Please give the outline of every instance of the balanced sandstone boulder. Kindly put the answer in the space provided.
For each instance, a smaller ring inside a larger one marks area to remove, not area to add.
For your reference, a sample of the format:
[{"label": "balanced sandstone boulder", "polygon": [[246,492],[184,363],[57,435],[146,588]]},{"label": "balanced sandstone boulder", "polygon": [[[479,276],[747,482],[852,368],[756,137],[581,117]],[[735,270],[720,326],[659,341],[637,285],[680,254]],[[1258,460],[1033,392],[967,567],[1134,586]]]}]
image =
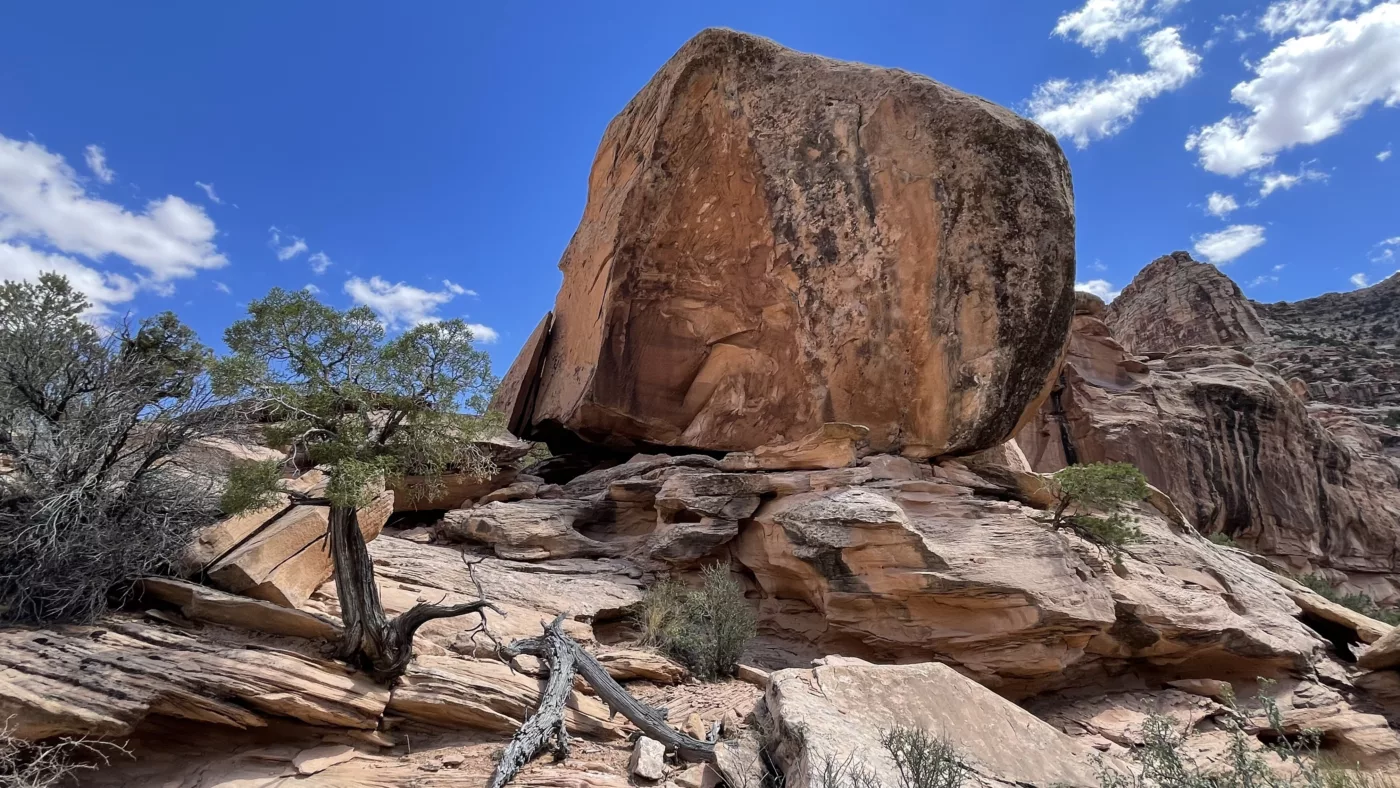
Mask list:
[{"label": "balanced sandstone boulder", "polygon": [[915,74],[804,55],[763,39],[725,30],[706,30],[682,47],[607,128],[594,164],[585,215],[560,264],[565,279],[554,309],[521,352],[494,404],[518,435],[542,439],[571,437],[624,448],[655,445],[738,452],[795,441],[833,421],[868,426],[870,450],[922,457],[987,449],[1009,437],[1053,377],[1073,309],[1074,220],[1068,164],[1052,135],[1006,109]]}]

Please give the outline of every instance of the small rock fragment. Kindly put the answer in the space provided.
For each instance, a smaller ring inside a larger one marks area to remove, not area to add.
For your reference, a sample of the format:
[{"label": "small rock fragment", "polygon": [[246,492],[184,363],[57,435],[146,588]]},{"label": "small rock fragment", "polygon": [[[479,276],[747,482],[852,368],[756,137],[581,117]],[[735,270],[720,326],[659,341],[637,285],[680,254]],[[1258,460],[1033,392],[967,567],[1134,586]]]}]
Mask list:
[{"label": "small rock fragment", "polygon": [[333,766],[350,760],[357,756],[356,750],[351,746],[339,744],[316,747],[302,751],[293,758],[293,765],[300,775],[313,775]]},{"label": "small rock fragment", "polygon": [[649,781],[659,781],[665,777],[665,765],[664,761],[665,749],[661,743],[648,737],[643,736],[638,739],[629,762],[629,769],[632,774]]}]

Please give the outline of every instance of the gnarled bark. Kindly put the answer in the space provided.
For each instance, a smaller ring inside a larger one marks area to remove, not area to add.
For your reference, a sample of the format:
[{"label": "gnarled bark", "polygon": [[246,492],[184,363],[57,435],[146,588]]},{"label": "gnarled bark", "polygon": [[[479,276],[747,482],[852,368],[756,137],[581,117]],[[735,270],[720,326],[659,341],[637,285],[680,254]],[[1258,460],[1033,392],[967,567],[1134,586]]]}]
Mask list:
[{"label": "gnarled bark", "polygon": [[412,655],[412,638],[422,625],[432,620],[477,612],[485,625],[485,609],[504,615],[500,609],[485,599],[449,606],[420,603],[392,620],[387,619],[375,582],[372,560],[358,526],[357,511],[354,507],[330,504],[329,541],[344,631],[340,657],[368,671],[378,681],[388,684],[404,674]]},{"label": "gnarled bark", "polygon": [[542,637],[514,641],[503,653],[508,658],[524,654],[540,658],[548,668],[549,676],[536,711],[518,730],[503,753],[486,788],[502,788],[527,764],[553,742],[556,756],[560,760],[567,756],[568,746],[564,712],[576,671],[589,684],[614,714],[620,713],[642,731],[688,762],[714,762],[716,757],[714,743],[701,741],[675,731],[667,724],[665,710],[649,706],[632,697],[607,671],[601,663],[562,631],[562,612],[545,630]]}]

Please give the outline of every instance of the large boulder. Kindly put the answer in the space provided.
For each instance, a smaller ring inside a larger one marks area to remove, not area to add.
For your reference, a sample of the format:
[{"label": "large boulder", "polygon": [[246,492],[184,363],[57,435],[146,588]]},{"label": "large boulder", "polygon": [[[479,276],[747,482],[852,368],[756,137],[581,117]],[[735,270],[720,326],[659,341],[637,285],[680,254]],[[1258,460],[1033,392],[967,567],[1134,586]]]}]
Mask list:
[{"label": "large boulder", "polygon": [[867,426],[871,449],[922,457],[987,449],[1006,439],[1052,378],[1073,306],[1074,220],[1068,164],[1052,135],[1006,109],[909,72],[834,61],[788,50],[770,41],[726,30],[706,30],[682,47],[607,128],[594,164],[584,218],[560,263],[564,278],[554,311],[521,354],[495,404],[527,438],[575,438],[622,447],[654,445],[733,451],[794,442],[832,421]]}]

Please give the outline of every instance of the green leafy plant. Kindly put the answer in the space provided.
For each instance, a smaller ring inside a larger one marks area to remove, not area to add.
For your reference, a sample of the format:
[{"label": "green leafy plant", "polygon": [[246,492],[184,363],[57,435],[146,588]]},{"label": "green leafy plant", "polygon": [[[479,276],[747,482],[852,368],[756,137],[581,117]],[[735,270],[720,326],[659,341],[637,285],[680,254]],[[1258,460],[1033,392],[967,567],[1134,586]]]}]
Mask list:
[{"label": "green leafy plant", "polygon": [[1217,532],[1209,535],[1208,539],[1213,543],[1221,546],[1234,547],[1238,547],[1237,543],[1232,536],[1224,532]]},{"label": "green leafy plant", "polygon": [[[248,317],[229,326],[223,339],[233,353],[213,366],[214,379],[222,393],[256,405],[274,425],[268,432],[269,442],[290,447],[294,461],[327,466],[330,476],[324,499],[301,502],[330,506],[329,542],[345,633],[340,654],[387,683],[406,671],[415,630],[429,620],[480,611],[491,606],[483,601],[450,606],[421,603],[393,620],[386,618],[374,580],[374,569],[359,529],[356,512],[365,505],[380,479],[408,474],[438,481],[449,470],[485,475],[496,469],[473,441],[496,429],[496,421],[483,414],[495,384],[487,354],[474,346],[471,328],[460,319],[420,324],[392,338],[367,306],[341,311],[317,302],[310,293],[275,290],[248,305]],[[226,507],[251,506],[263,500],[256,484],[276,482],[272,474],[261,468],[238,471],[236,490],[225,499]],[[433,494],[434,485],[418,486],[421,494]]]},{"label": "green leafy plant", "polygon": [[220,510],[226,513],[236,513],[260,509],[271,505],[277,500],[278,484],[282,477],[282,463],[276,460],[236,462],[230,467],[227,484],[220,498]]},{"label": "green leafy plant", "polygon": [[1384,417],[1383,422],[1386,426],[1397,429],[1400,429],[1400,409],[1394,409],[1389,411]]},{"label": "green leafy plant", "polygon": [[1083,538],[1109,551],[1117,559],[1123,545],[1142,540],[1142,535],[1132,517],[1124,511],[1126,505],[1146,498],[1149,491],[1145,477],[1134,465],[1121,463],[1071,465],[1053,474],[1058,493],[1058,502],[1049,521],[1052,529],[1068,528]]},{"label": "green leafy plant", "polygon": [[1286,728],[1277,702],[1267,694],[1274,684],[1260,679],[1259,701],[1271,742],[1265,745],[1251,733],[1253,727],[1248,715],[1239,708],[1233,695],[1222,698],[1226,710],[1217,723],[1230,737],[1224,756],[1219,762],[1202,763],[1188,753],[1189,732],[1178,729],[1173,718],[1157,715],[1149,716],[1143,725],[1143,744],[1132,753],[1140,769],[1133,773],[1125,773],[1101,761],[1099,776],[1101,788],[1369,788],[1379,784],[1366,774],[1331,764],[1320,751],[1321,738],[1317,731],[1307,730],[1292,732]]},{"label": "green leafy plant", "polygon": [[644,641],[659,648],[688,667],[698,679],[711,680],[733,674],[745,646],[756,633],[756,618],[744,596],[742,586],[733,579],[725,566],[713,565],[702,570],[702,587],[693,590],[674,580],[666,580],[656,584],[646,594],[637,617]]}]

